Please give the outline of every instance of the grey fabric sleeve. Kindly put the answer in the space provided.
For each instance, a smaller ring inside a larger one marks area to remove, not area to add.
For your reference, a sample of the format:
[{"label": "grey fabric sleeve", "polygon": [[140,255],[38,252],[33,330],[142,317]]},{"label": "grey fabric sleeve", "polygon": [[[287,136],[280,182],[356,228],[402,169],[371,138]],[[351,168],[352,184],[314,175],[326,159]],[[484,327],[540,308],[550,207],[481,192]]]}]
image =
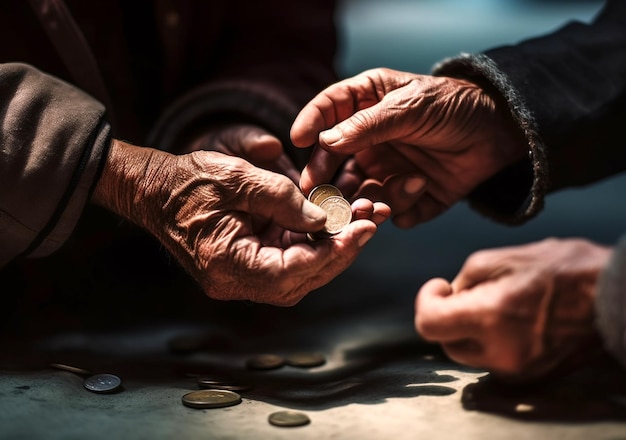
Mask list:
[{"label": "grey fabric sleeve", "polygon": [[110,128],[105,119],[105,110],[102,104],[76,88],[29,65],[18,63],[0,64],[0,111],[2,123],[0,136],[0,267],[21,256],[39,257],[47,255],[58,249],[71,234],[93,189],[110,143]]},{"label": "grey fabric sleeve", "polygon": [[615,247],[614,252],[607,267],[600,276],[597,293],[595,300],[596,318],[596,327],[602,338],[606,349],[626,367],[626,234],[619,241]]}]

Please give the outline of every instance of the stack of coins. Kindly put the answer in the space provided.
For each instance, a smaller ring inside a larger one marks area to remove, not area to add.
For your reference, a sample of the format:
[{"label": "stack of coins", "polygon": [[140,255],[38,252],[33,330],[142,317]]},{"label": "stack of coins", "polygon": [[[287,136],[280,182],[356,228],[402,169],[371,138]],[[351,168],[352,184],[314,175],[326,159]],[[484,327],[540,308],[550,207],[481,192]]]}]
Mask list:
[{"label": "stack of coins", "polygon": [[342,231],[342,229],[352,221],[352,212],[350,203],[344,198],[340,190],[334,186],[329,184],[323,184],[314,188],[308,196],[308,200],[322,208],[327,214],[327,219],[323,229],[313,234],[308,234],[308,237],[312,240],[323,238],[328,238]]}]

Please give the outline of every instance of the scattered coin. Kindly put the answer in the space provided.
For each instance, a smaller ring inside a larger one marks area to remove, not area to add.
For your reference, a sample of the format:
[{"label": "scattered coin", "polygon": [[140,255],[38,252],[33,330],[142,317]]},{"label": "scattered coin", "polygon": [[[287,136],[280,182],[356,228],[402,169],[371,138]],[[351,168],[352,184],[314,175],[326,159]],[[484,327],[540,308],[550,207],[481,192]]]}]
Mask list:
[{"label": "scattered coin", "polygon": [[276,369],[282,367],[285,363],[285,359],[280,356],[272,354],[262,354],[253,357],[247,360],[246,365],[247,367],[252,369],[263,370]]},{"label": "scattered coin", "polygon": [[186,406],[193,408],[203,409],[212,408],[221,408],[236,405],[242,402],[241,396],[235,392],[226,390],[207,389],[188,393],[182,396],[182,403]]},{"label": "scattered coin", "polygon": [[109,393],[115,391],[119,389],[121,385],[121,379],[117,376],[113,374],[103,373],[105,374],[99,374],[93,375],[85,379],[83,384],[86,389],[93,392],[98,393]]},{"label": "scattered coin", "polygon": [[334,235],[340,232],[347,225],[352,221],[352,212],[350,203],[342,196],[331,196],[324,199],[319,205],[327,214],[327,219],[323,231],[324,232],[330,235]]},{"label": "scattered coin", "polygon": [[59,363],[51,363],[50,367],[70,372],[79,375],[84,376],[88,376],[94,374],[88,370],[83,369],[81,368],[68,365]]},{"label": "scattered coin", "polygon": [[226,381],[203,377],[198,377],[197,382],[198,386],[203,389],[212,389],[234,391],[246,391],[250,390],[254,387],[249,384],[238,383],[231,381]]},{"label": "scattered coin", "polygon": [[322,365],[326,362],[325,358],[322,354],[318,353],[294,353],[287,356],[285,360],[288,365],[296,367],[308,368],[315,367]]},{"label": "scattered coin", "polygon": [[331,196],[343,196],[340,190],[334,186],[330,184],[323,184],[316,187],[309,193],[308,200],[315,204],[319,206],[322,201],[327,198]]},{"label": "scattered coin", "polygon": [[275,412],[269,415],[268,419],[269,423],[276,426],[285,427],[291,427],[302,426],[310,423],[310,418],[306,414],[295,411],[286,410]]}]

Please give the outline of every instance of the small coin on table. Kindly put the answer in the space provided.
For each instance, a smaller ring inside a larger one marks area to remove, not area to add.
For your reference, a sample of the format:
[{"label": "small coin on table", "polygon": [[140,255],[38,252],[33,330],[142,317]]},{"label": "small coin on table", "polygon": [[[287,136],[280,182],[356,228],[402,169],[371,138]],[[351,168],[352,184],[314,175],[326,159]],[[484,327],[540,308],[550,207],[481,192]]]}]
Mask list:
[{"label": "small coin on table", "polygon": [[253,387],[251,384],[243,383],[227,380],[221,380],[205,377],[198,377],[197,382],[199,388],[206,389],[213,389],[235,391],[247,391],[252,389]]},{"label": "small coin on table", "polygon": [[81,368],[65,364],[59,363],[51,363],[50,367],[61,370],[73,373],[78,375],[85,376],[92,375],[93,373],[88,370]]},{"label": "small coin on table", "polygon": [[269,415],[268,419],[269,423],[276,426],[285,427],[291,427],[302,426],[310,423],[310,418],[306,414],[295,411],[286,410],[275,412]]},{"label": "small coin on table", "polygon": [[325,364],[326,360],[324,356],[320,353],[299,352],[290,354],[286,358],[286,363],[291,366],[305,368],[310,368],[320,366]]},{"label": "small coin on table", "polygon": [[251,358],[247,360],[246,365],[248,368],[260,370],[265,370],[274,369],[282,367],[285,363],[285,359],[281,356],[273,354],[261,354]]},{"label": "small coin on table", "polygon": [[235,392],[226,390],[207,389],[188,393],[182,396],[182,402],[185,406],[198,409],[219,408],[236,405],[242,402],[241,396]]},{"label": "small coin on table", "polygon": [[117,376],[113,374],[103,373],[105,374],[97,374],[90,376],[85,379],[83,384],[86,389],[93,392],[98,393],[109,393],[113,392],[117,390],[121,387],[121,379]]}]

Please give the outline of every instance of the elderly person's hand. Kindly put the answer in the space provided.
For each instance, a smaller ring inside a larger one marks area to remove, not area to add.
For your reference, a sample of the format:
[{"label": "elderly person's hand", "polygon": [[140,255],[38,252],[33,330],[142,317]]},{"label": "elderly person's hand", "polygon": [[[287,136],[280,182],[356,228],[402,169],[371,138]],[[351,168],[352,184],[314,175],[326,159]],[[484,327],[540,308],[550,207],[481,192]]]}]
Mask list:
[{"label": "elderly person's hand", "polygon": [[452,283],[436,277],[423,285],[416,298],[415,326],[419,334],[427,340],[440,343],[451,359],[469,366],[488,369],[498,376],[511,380],[528,380],[542,377],[572,356],[579,357],[579,351],[598,336],[594,327],[594,303],[599,275],[608,262],[612,249],[579,239],[547,239],[533,244],[480,251],[470,256]]},{"label": "elderly person's hand", "polygon": [[292,140],[295,146],[307,147],[318,143],[309,163],[302,173],[300,185],[305,195],[317,184],[331,181],[336,176],[335,184],[346,194],[384,201],[392,208],[392,220],[398,227],[407,228],[435,217],[466,196],[479,184],[505,167],[527,155],[527,143],[520,130],[514,124],[505,104],[500,104],[476,84],[465,80],[408,73],[382,68],[368,71],[330,86],[315,97],[301,110],[291,129]]},{"label": "elderly person's hand", "polygon": [[321,230],[327,217],[322,209],[308,201],[293,182],[283,175],[255,167],[243,159],[216,152],[200,151],[182,155],[174,155],[155,149],[134,146],[118,141],[113,141],[105,167],[93,195],[94,202],[111,210],[145,228],[159,239],[181,264],[198,282],[209,297],[226,300],[249,300],[283,306],[293,305],[311,291],[327,283],[349,266],[376,231],[376,223],[366,219],[373,216],[373,204],[365,199],[352,205],[356,219],[333,238],[312,242],[306,241],[305,234]]},{"label": "elderly person's hand", "polygon": [[200,150],[218,151],[225,154],[243,158],[256,166],[286,175],[297,184],[300,178],[300,173],[285,152],[281,141],[275,136],[259,126],[248,124],[224,124],[207,130],[191,142],[183,151],[185,153]]}]

